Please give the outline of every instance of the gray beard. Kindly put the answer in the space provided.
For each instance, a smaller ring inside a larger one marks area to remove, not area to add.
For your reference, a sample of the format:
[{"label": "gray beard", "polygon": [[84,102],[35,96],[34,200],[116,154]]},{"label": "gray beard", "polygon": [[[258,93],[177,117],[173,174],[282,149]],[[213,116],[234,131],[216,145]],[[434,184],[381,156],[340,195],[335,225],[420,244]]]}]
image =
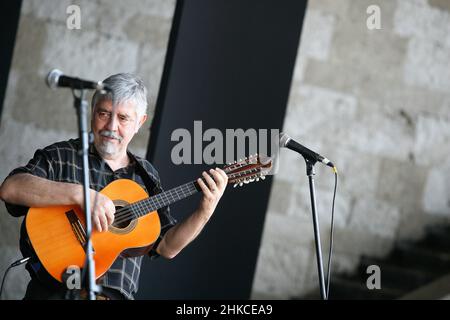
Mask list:
[{"label": "gray beard", "polygon": [[117,153],[117,148],[114,144],[109,142],[104,142],[106,143],[100,143],[98,146],[98,151],[99,153],[102,157],[107,156],[111,156]]}]

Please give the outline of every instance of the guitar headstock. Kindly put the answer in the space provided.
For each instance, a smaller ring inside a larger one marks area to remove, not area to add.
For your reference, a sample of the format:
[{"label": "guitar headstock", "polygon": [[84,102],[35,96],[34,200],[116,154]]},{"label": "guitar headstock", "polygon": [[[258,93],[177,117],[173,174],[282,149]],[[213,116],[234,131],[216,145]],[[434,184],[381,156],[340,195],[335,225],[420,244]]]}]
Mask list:
[{"label": "guitar headstock", "polygon": [[272,159],[264,155],[255,154],[243,159],[228,164],[222,168],[228,176],[228,183],[235,185],[232,187],[241,186],[255,181],[264,180],[266,175],[268,174],[272,167]]}]

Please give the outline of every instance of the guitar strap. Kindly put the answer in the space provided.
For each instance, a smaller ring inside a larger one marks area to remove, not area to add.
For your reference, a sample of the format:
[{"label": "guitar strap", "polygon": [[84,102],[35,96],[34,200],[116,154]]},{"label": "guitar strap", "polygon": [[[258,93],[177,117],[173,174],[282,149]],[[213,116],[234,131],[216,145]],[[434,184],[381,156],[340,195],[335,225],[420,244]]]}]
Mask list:
[{"label": "guitar strap", "polygon": [[[142,179],[149,195],[149,196],[162,192],[162,188],[161,187],[157,182],[152,179],[151,179],[149,174],[138,160],[134,157],[136,172]],[[150,194],[153,193],[155,194]]]}]

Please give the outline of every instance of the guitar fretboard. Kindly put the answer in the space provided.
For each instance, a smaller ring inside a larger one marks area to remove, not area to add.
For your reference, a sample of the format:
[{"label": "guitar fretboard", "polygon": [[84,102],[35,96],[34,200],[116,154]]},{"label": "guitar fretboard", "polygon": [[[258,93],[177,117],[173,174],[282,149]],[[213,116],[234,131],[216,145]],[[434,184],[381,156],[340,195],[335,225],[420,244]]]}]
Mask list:
[{"label": "guitar fretboard", "polygon": [[200,190],[196,182],[193,181],[174,188],[137,202],[133,203],[129,207],[137,218],[159,209],[165,207],[178,201],[186,198],[196,193]]}]

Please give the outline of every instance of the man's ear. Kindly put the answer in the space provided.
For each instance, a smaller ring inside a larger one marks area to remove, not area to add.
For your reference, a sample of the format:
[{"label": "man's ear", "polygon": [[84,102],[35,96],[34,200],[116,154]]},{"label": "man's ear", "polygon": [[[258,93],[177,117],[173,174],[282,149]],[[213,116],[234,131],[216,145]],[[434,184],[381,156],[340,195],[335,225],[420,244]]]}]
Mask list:
[{"label": "man's ear", "polygon": [[135,132],[136,134],[139,131],[140,127],[144,124],[147,119],[147,115],[145,113],[140,120]]}]

